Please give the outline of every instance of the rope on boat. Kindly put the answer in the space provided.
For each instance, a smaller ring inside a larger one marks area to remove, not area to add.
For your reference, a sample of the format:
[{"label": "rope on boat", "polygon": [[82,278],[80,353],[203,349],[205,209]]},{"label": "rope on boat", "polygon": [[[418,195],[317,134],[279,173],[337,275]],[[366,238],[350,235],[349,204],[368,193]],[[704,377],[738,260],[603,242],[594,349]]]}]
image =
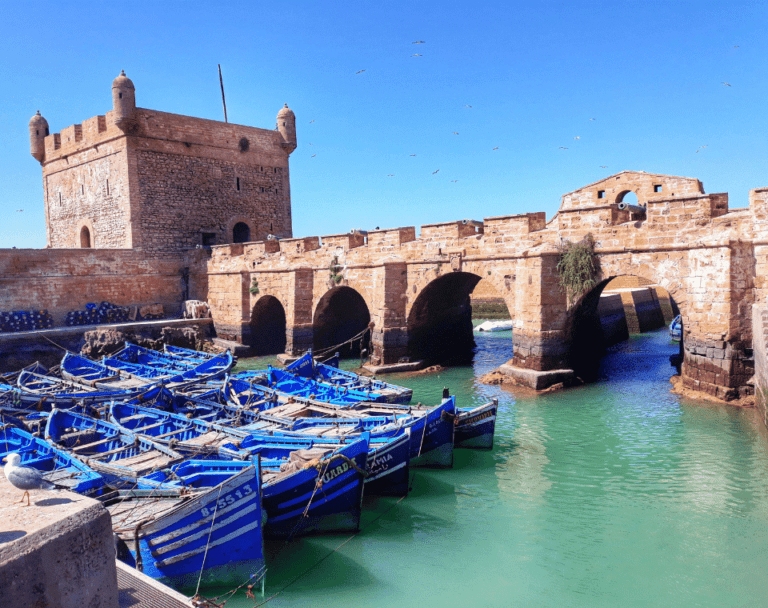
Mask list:
[{"label": "rope on boat", "polygon": [[[337,349],[345,345],[353,342],[359,339],[362,343],[362,339],[365,335],[365,334],[371,330],[371,326],[366,326],[366,328],[356,335],[342,343],[329,347],[320,350],[314,351],[313,356],[321,357],[328,353]],[[309,351],[303,351],[302,355],[304,354]]]},{"label": "rope on boat", "polygon": [[219,487],[219,491],[213,515],[205,550],[202,562],[196,589],[195,596],[199,595],[198,594],[201,580],[204,569],[204,565],[207,557],[207,552],[210,544],[210,540],[212,533],[216,517],[219,504],[218,502],[221,494],[222,489],[224,484],[222,483]]}]

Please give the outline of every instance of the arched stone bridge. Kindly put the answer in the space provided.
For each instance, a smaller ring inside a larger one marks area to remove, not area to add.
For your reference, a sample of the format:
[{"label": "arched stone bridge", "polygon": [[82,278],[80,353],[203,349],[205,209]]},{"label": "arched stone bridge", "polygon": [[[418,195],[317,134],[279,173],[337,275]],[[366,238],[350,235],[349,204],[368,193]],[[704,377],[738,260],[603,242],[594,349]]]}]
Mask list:
[{"label": "arched stone bridge", "polygon": [[[412,360],[471,339],[467,329],[470,293],[481,279],[490,283],[506,303],[514,322],[514,357],[505,369],[538,389],[557,380],[557,373],[540,373],[572,368],[587,340],[578,340],[574,320],[584,308],[595,307],[599,293],[611,277],[634,274],[667,288],[680,309],[684,323],[683,384],[727,399],[735,397],[751,376],[751,304],[765,301],[768,260],[768,187],[750,191],[749,208],[728,209],[728,194],[706,194],[698,179],[625,171],[564,195],[558,213],[547,223],[543,212],[487,218],[481,222],[452,222],[422,226],[418,239],[414,227],[375,230],[364,235],[346,234],[216,246],[207,262],[207,293],[218,335],[248,344],[271,338],[289,353],[334,344],[373,322],[373,364],[388,364],[408,355]],[[577,306],[569,310],[557,275],[558,247],[562,240],[579,241],[589,232],[595,238],[604,281]],[[628,192],[635,193],[646,214],[634,215],[618,206]]]}]

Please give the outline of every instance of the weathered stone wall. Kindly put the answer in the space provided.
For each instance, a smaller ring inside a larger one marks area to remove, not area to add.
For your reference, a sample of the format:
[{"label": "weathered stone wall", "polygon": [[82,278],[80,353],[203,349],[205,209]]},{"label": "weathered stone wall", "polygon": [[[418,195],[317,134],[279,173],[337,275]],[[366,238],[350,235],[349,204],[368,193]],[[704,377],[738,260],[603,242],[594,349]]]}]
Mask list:
[{"label": "weathered stone wall", "polygon": [[136,250],[49,249],[35,250],[13,249],[0,249],[0,311],[47,309],[53,316],[55,325],[63,325],[66,313],[71,310],[84,309],[86,303],[106,301],[122,306],[137,306],[155,303],[162,303],[167,315],[179,315],[183,294],[182,269],[186,267],[183,257],[151,258]]},{"label": "weathered stone wall", "polygon": [[86,246],[104,248],[129,248],[133,246],[126,144],[121,131],[107,121],[105,116],[97,116],[79,125],[74,125],[46,138],[46,156],[43,165],[43,178],[47,228],[47,243],[50,248],[81,248],[81,231],[84,226],[88,229],[90,241]]},{"label": "weathered stone wall", "polygon": [[[210,284],[222,302],[230,297],[237,302],[242,285],[269,272],[281,274],[281,279],[272,278],[270,292],[285,304],[289,350],[300,342],[290,340],[291,333],[300,332],[305,343],[317,304],[332,288],[327,272],[334,256],[342,269],[342,284],[356,289],[366,302],[374,325],[374,360],[386,362],[401,354],[413,321],[411,313],[431,287],[456,272],[475,277],[460,284],[469,292],[479,279],[490,284],[506,304],[515,323],[515,356],[511,366],[543,371],[563,368],[569,358],[572,315],[559,284],[557,271],[558,247],[563,239],[579,241],[590,231],[595,239],[604,281],[627,275],[639,276],[638,283],[660,285],[674,299],[683,315],[686,336],[683,380],[720,397],[732,398],[750,370],[746,351],[751,341],[750,310],[758,289],[768,293],[768,286],[758,276],[768,265],[768,190],[754,190],[750,197],[750,208],[729,211],[727,194],[704,194],[699,180],[635,172],[624,172],[566,195],[559,213],[546,224],[542,212],[485,219],[481,227],[459,221],[423,226],[418,240],[413,226],[368,232],[366,244],[336,235],[313,240],[309,238],[251,245],[215,248],[208,265]],[[250,305],[212,304],[216,328],[247,323]],[[636,216],[617,209],[617,202],[631,190],[648,211]],[[311,303],[297,297],[293,286],[297,272],[302,272]],[[233,278],[247,272],[247,278]]]},{"label": "weathered stone wall", "polygon": [[[292,226],[288,160],[296,141],[287,142],[282,131],[262,129],[133,107],[128,118],[113,111],[45,136],[42,160],[49,247],[141,248],[147,251],[177,251],[198,246],[235,242],[233,231],[237,223],[247,226],[244,240],[259,241],[271,234],[284,238],[292,236]],[[83,227],[87,228],[90,240],[80,239]]]},{"label": "weathered stone wall", "polygon": [[754,366],[754,376],[755,402],[764,425],[768,426],[768,307],[764,304],[755,304],[752,310]]}]

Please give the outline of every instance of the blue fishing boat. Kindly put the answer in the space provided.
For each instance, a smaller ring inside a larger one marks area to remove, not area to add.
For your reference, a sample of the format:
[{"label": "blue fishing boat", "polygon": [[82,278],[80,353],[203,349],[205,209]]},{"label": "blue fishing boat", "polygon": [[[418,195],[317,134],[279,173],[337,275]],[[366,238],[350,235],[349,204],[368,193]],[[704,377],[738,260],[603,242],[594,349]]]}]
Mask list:
[{"label": "blue fishing boat", "polygon": [[[112,518],[113,530],[121,542],[122,560],[154,578],[177,587],[193,587],[199,580],[205,584],[238,585],[255,575],[262,575],[265,569],[263,550],[261,480],[258,464],[191,460],[175,466],[171,475],[169,468],[138,479],[138,487],[145,492],[134,490],[121,492],[107,504]],[[176,496],[167,496],[168,488],[176,489]]]},{"label": "blue fishing boat", "polygon": [[164,468],[183,460],[183,456],[170,448],[125,430],[104,420],[98,420],[70,410],[54,409],[48,416],[45,432],[45,440],[64,449],[107,478],[110,483],[114,482],[121,485],[123,480],[134,480],[155,470]]},{"label": "blue fishing boat", "polygon": [[19,389],[23,394],[22,399],[25,404],[40,404],[48,411],[54,407],[61,409],[69,408],[77,404],[99,404],[120,399],[133,399],[149,403],[168,402],[172,397],[171,393],[158,385],[152,385],[142,384],[127,388],[102,389],[51,376],[24,370],[19,374],[16,382]]},{"label": "blue fishing boat", "polygon": [[188,349],[181,347],[164,344],[164,353],[168,355],[176,358],[201,362],[208,360],[216,356],[215,354]]},{"label": "blue fishing boat", "polygon": [[0,416],[0,459],[14,452],[21,456],[21,465],[30,467],[40,470],[47,481],[63,486],[72,491],[91,496],[99,494],[107,484],[104,477],[65,451],[60,449],[20,428],[16,425],[7,424],[6,416]]},{"label": "blue fishing boat", "polygon": [[218,412],[213,410],[208,413],[197,412],[202,416],[197,418],[142,406],[129,402],[113,402],[110,407],[109,416],[111,421],[120,428],[128,432],[147,437],[157,443],[167,445],[182,454],[212,457],[216,456],[227,459],[248,457],[247,453],[242,455],[236,444],[247,436],[246,432],[214,424],[210,419],[216,417]]},{"label": "blue fishing boat", "polygon": [[669,332],[670,338],[674,341],[679,342],[682,337],[682,319],[681,315],[677,315],[670,324],[669,328]]},{"label": "blue fishing boat", "polygon": [[[355,441],[366,427],[359,423],[345,435],[330,437],[302,434],[301,429],[291,430],[296,424],[296,420],[273,417],[262,419],[259,412],[247,411],[223,404],[208,404],[198,401],[192,410],[199,416],[194,418],[144,407],[128,402],[114,403],[110,409],[110,417],[113,422],[136,434],[145,434],[156,442],[161,442],[184,454],[216,455],[226,458],[245,458],[248,452],[256,453],[264,445],[292,446],[296,449],[310,449],[316,444],[334,448]],[[366,465],[365,491],[374,495],[406,495],[408,488],[409,436],[404,432],[401,436],[385,437],[371,437]],[[372,419],[365,419],[369,429],[376,429]],[[395,418],[391,417],[380,424],[390,424]]]},{"label": "blue fishing boat", "polygon": [[384,396],[377,393],[343,386],[320,383],[312,379],[269,366],[266,370],[243,371],[233,375],[232,378],[245,381],[272,389],[278,392],[297,397],[301,397],[312,400],[340,405],[344,405],[362,401],[385,401]]},{"label": "blue fishing boat", "polygon": [[[351,532],[359,529],[368,445],[368,437],[364,436],[344,446],[313,446],[307,449],[298,449],[295,443],[276,441],[270,444],[255,445],[252,450],[260,461],[262,474],[262,506],[266,513],[264,536],[270,538],[287,538],[314,533]],[[149,482],[177,484],[185,484],[185,478],[177,479],[180,467],[158,472],[140,481],[144,488]],[[246,461],[216,461],[216,465],[230,471],[238,471],[250,465]]]},{"label": "blue fishing boat", "polygon": [[64,378],[79,383],[106,389],[116,389],[133,388],[143,385],[161,383],[170,388],[179,388],[224,377],[234,364],[234,359],[228,350],[227,353],[211,358],[188,370],[181,372],[175,369],[165,369],[137,363],[132,363],[105,356],[100,364],[84,357],[67,352],[61,363],[61,373]]},{"label": "blue fishing boat", "polygon": [[498,399],[494,399],[490,402],[474,408],[458,408],[455,420],[454,441],[454,447],[459,448],[484,449],[492,449],[495,431],[495,426],[498,409]]},{"label": "blue fishing boat", "polygon": [[297,450],[272,446],[260,448],[263,471],[263,505],[268,515],[264,531],[265,537],[288,538],[311,533],[352,532],[359,530],[368,446],[368,438],[366,434],[358,440],[334,450],[316,446],[306,450]]},{"label": "blue fishing boat", "polygon": [[339,369],[339,353],[322,363],[316,362],[310,351],[286,367],[286,371],[326,384],[345,389],[375,393],[377,397],[369,400],[380,401],[391,403],[406,404],[411,401],[413,392],[410,388],[399,386],[357,374],[353,372]]},{"label": "blue fishing boat", "polygon": [[407,432],[409,436],[409,466],[414,467],[420,466],[442,468],[450,468],[453,462],[454,433],[456,410],[454,397],[449,397],[437,406],[430,408],[373,403],[360,403],[351,408],[335,408],[334,417],[326,416],[306,417],[300,415],[318,408],[317,403],[307,407],[296,403],[293,414],[287,405],[264,412],[260,416],[260,420],[275,421],[281,416],[289,417],[296,415],[289,430],[305,434],[332,437],[368,432],[374,437],[395,437]]},{"label": "blue fishing boat", "polygon": [[156,351],[142,347],[138,345],[126,342],[123,348],[111,355],[111,358],[128,363],[144,365],[166,371],[179,373],[195,368],[201,363],[210,359],[196,359],[176,357],[165,353]]}]

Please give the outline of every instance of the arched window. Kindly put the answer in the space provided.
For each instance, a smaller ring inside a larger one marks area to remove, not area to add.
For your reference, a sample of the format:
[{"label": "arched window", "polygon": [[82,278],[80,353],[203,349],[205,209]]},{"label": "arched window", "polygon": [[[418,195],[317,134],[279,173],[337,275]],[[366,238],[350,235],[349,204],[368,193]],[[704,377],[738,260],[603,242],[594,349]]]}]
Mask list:
[{"label": "arched window", "polygon": [[85,226],[82,226],[80,233],[80,248],[91,248],[91,238],[89,229]]},{"label": "arched window", "polygon": [[234,225],[233,230],[233,243],[239,243],[248,242],[250,239],[250,228],[245,222],[239,222]]}]

